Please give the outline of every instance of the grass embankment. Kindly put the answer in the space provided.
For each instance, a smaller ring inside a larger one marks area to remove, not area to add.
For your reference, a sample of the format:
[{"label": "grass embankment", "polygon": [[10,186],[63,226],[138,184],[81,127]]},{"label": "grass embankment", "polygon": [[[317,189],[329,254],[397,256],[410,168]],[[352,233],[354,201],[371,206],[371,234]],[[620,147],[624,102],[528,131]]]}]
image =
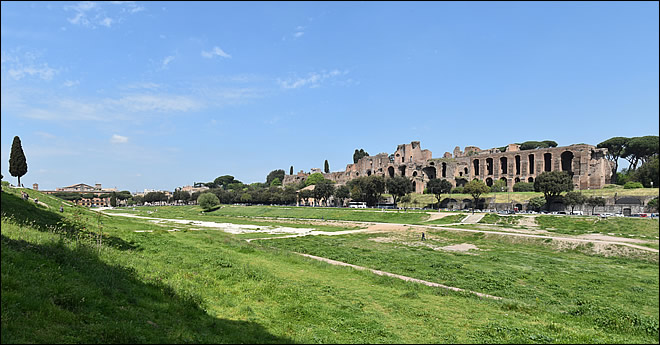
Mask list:
[{"label": "grass embankment", "polygon": [[[36,207],[28,215],[27,224],[18,224],[17,217],[2,218],[2,342],[145,343],[447,343],[658,343],[658,263],[628,258],[604,258],[575,251],[559,252],[536,242],[510,243],[494,236],[430,232],[428,243],[440,245],[469,242],[484,250],[475,256],[434,251],[427,247],[369,241],[370,236],[317,236],[283,240],[273,239],[247,243],[220,231],[166,232],[170,229],[143,220],[115,217],[99,217],[88,210],[61,214],[71,227],[66,232],[57,231],[52,208]],[[289,253],[288,248],[438,282],[506,297],[504,301],[483,299],[342,267],[335,267]],[[15,215],[30,204],[2,192],[2,213]],[[75,235],[81,232],[97,233],[101,229],[106,235],[101,246],[92,238]],[[156,230],[151,233],[135,233],[139,229]],[[260,246],[281,246],[284,250]]]},{"label": "grass embankment", "polygon": [[610,217],[606,218],[594,217],[556,216],[544,215],[536,216],[536,221],[540,229],[563,234],[577,235],[591,233],[599,233],[607,235],[644,238],[657,240],[659,235],[659,219],[616,217]]}]

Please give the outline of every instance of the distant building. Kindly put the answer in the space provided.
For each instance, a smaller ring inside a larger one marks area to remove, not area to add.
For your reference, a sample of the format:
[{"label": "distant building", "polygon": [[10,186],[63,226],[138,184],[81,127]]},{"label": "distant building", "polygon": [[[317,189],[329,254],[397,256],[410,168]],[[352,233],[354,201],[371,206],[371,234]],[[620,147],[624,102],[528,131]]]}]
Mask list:
[{"label": "distant building", "polygon": [[38,185],[39,184],[35,183],[33,184],[33,188],[31,189],[36,190],[38,191]]},{"label": "distant building", "polygon": [[176,190],[179,190],[190,193],[191,195],[196,192],[201,192],[205,190],[208,190],[209,188],[205,186],[195,187],[188,185],[187,186],[181,187],[177,187]]}]

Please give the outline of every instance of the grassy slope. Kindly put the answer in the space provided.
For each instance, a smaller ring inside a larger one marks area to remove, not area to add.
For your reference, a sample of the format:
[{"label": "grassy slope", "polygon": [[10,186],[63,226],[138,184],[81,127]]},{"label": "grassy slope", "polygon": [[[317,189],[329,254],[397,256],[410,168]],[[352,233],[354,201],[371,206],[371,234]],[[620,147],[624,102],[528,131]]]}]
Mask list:
[{"label": "grassy slope", "polygon": [[[576,273],[602,280],[604,286],[616,285],[599,299],[587,297],[566,316],[548,308],[544,303],[531,302],[525,298],[505,302],[484,300],[345,268],[333,267],[291,254],[245,243],[219,231],[196,231],[169,233],[148,222],[114,217],[104,218],[103,229],[109,236],[100,250],[84,241],[52,232],[48,227],[56,218],[49,219],[45,208],[32,213],[41,227],[20,225],[2,218],[2,342],[232,342],[329,342],[336,343],[377,342],[402,343],[493,342],[529,343],[534,342],[657,342],[657,266],[646,262],[622,260],[615,265],[604,261],[587,262],[587,267]],[[488,261],[482,261],[483,268],[466,267],[463,272],[451,273],[456,257],[433,259],[458,279],[466,279],[466,287],[482,288],[510,284],[524,269],[501,276],[493,272],[509,265],[530,266],[537,270],[562,271],[565,265],[550,265],[545,261],[570,262],[569,271],[575,272],[585,259],[579,254],[565,258],[545,259],[543,254],[534,254],[534,264],[526,263],[528,250],[515,246],[505,250],[495,249],[498,258],[507,262],[504,266],[488,267]],[[350,262],[360,264],[355,258],[376,259],[371,268],[405,266],[404,274],[413,275],[429,266],[424,257],[433,252],[398,252],[387,246],[370,249],[384,250],[392,259],[375,256],[360,243],[371,243],[360,236],[342,236],[344,243],[328,242]],[[23,205],[3,194],[2,211],[16,213]],[[306,245],[311,252],[326,246],[326,239]],[[634,313],[620,305],[626,302],[642,307]],[[93,214],[85,211],[87,226],[95,227]],[[585,295],[596,282],[580,288],[580,296]],[[621,284],[634,293],[621,298]],[[613,296],[620,302],[611,305],[602,301]],[[134,233],[136,229],[158,230],[153,233]],[[606,275],[597,275],[603,263],[607,266]],[[533,279],[546,279],[534,270]],[[299,243],[271,239],[281,244]],[[622,275],[622,270],[630,270],[629,275]],[[517,286],[512,296],[522,288]]]}]

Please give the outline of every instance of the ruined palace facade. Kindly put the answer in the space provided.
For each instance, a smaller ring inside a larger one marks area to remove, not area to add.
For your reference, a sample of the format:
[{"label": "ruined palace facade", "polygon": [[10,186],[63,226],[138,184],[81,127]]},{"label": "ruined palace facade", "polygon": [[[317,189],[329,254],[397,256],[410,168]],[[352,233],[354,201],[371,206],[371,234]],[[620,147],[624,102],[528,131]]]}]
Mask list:
[{"label": "ruined palace facade", "polygon": [[[454,187],[462,185],[475,178],[483,181],[489,186],[498,180],[504,180],[509,191],[513,191],[513,185],[518,182],[533,182],[540,173],[548,171],[566,171],[572,174],[575,189],[598,189],[611,182],[612,164],[605,156],[607,150],[584,144],[528,150],[521,150],[518,144],[509,144],[503,152],[498,148],[483,150],[474,146],[467,146],[463,152],[457,146],[452,153],[446,152],[442,158],[433,158],[430,150],[422,150],[419,141],[414,141],[409,144],[398,145],[397,150],[392,154],[381,153],[377,155],[363,157],[356,163],[347,165],[345,171],[326,173],[324,177],[335,181],[340,185],[360,176],[380,175],[385,177],[404,176],[411,179],[416,193],[422,193],[431,178],[447,179]],[[309,174],[301,172],[296,175],[286,175],[283,184],[295,183],[305,179]]]}]

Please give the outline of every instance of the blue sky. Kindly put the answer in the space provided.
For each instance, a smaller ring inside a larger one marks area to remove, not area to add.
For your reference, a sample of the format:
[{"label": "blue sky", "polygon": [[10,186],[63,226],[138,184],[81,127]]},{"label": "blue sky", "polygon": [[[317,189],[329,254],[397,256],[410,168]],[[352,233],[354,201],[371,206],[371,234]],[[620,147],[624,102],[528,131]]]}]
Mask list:
[{"label": "blue sky", "polygon": [[658,2],[260,2],[1,2],[2,84],[0,167],[5,180],[17,183],[7,170],[13,136],[21,137],[29,171],[21,180],[26,187],[38,182],[41,190],[79,183],[96,184],[135,192],[148,188],[167,190],[229,174],[246,183],[263,182],[270,171],[294,166],[295,171],[322,168],[326,158],[332,171],[344,170],[356,149],[362,148],[371,154],[395,152],[396,145],[418,141],[437,158],[459,146],[475,145],[483,149],[530,140],[554,140],[561,146],[579,143],[596,144],[614,136],[659,135]]}]

